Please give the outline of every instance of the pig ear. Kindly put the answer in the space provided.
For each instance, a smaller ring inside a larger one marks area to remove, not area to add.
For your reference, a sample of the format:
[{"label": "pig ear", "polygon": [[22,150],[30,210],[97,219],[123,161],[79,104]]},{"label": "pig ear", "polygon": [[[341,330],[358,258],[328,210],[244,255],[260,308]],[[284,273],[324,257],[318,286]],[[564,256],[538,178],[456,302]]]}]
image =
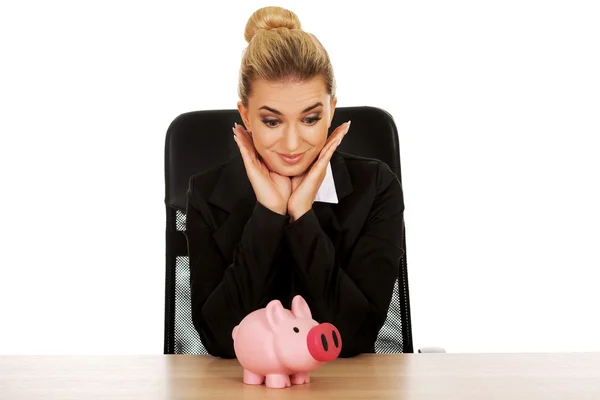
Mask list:
[{"label": "pig ear", "polygon": [[295,317],[312,319],[311,311],[308,305],[301,295],[296,295],[292,301],[292,313]]},{"label": "pig ear", "polygon": [[272,329],[276,328],[281,322],[291,318],[287,312],[283,307],[279,300],[273,300],[267,305],[266,310],[266,314],[268,322]]}]

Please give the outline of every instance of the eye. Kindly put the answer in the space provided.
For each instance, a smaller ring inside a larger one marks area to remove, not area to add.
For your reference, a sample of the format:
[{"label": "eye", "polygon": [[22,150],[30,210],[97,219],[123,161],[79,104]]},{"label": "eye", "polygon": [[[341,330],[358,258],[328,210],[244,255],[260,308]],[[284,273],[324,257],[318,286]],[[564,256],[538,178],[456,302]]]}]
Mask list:
[{"label": "eye", "polygon": [[262,122],[266,125],[271,128],[274,128],[278,126],[279,124],[279,120],[277,119],[263,119]]},{"label": "eye", "polygon": [[293,328],[294,332],[298,333],[299,331],[300,330],[296,327]]},{"label": "eye", "polygon": [[321,120],[322,117],[318,116],[316,117],[308,117],[304,119],[305,123],[307,123],[309,125],[313,125],[320,120]]}]

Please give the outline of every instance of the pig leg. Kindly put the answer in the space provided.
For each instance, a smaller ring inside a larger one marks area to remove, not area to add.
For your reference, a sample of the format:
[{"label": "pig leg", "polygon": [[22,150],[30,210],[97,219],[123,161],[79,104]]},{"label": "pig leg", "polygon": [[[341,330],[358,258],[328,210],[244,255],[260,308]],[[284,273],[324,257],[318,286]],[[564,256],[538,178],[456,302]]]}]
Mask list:
[{"label": "pig leg", "polygon": [[265,377],[254,373],[248,370],[244,369],[244,373],[243,380],[245,384],[256,385],[261,385],[263,382]]},{"label": "pig leg", "polygon": [[266,381],[265,383],[266,387],[271,388],[283,388],[291,386],[290,379],[289,375],[285,374],[271,374],[266,376]]},{"label": "pig leg", "polygon": [[308,383],[310,382],[310,378],[308,373],[304,372],[300,373],[296,373],[291,375],[291,383],[295,385],[303,384]]}]

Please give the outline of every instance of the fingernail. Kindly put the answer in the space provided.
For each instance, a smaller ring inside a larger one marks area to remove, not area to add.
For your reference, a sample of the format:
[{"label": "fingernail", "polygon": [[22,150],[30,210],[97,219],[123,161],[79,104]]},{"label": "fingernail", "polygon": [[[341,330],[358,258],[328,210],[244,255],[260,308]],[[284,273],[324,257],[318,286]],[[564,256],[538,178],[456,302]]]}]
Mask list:
[{"label": "fingernail", "polygon": [[349,129],[351,124],[351,120],[349,120],[348,123],[347,127],[345,132],[347,133]]},{"label": "fingernail", "polygon": [[235,121],[234,123],[234,127],[237,127],[237,123]]}]

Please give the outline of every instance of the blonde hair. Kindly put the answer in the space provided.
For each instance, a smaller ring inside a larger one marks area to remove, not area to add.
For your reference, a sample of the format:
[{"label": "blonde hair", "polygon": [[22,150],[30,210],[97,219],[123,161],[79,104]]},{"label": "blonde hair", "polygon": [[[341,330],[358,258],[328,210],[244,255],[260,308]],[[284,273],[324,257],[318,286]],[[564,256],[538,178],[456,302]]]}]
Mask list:
[{"label": "blonde hair", "polygon": [[332,101],[335,96],[335,80],[332,66],[328,54],[325,49],[315,36],[302,30],[300,21],[295,13],[284,8],[271,6],[262,8],[254,12],[248,20],[245,29],[244,35],[248,45],[242,57],[238,88],[238,94],[243,105],[248,107],[248,98],[251,93],[252,83],[255,78],[262,78],[269,81],[295,80],[304,81],[320,75],[324,80],[327,92],[331,95]]}]

